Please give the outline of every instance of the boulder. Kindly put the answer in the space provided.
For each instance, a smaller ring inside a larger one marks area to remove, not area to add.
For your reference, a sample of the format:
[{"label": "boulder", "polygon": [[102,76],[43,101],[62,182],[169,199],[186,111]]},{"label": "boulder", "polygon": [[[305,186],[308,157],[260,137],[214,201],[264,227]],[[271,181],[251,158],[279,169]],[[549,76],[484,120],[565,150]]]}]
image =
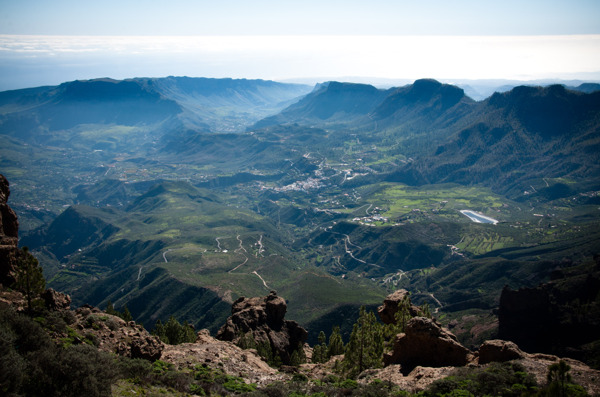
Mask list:
[{"label": "boulder", "polygon": [[515,343],[509,341],[499,340],[487,340],[479,347],[479,364],[486,364],[492,362],[502,362],[524,358],[526,354],[522,351],[519,348]]},{"label": "boulder", "polygon": [[17,263],[18,251],[18,229],[19,225],[16,214],[7,203],[10,194],[9,183],[5,177],[0,174],[0,284],[7,286],[11,286],[15,281],[14,274],[14,270]]},{"label": "boulder", "polygon": [[131,358],[140,358],[148,360],[152,362],[161,358],[162,353],[164,346],[159,339],[153,336],[149,335],[141,335],[138,337],[133,339],[130,344],[130,354]]},{"label": "boulder", "polygon": [[405,333],[397,334],[392,352],[384,355],[384,365],[401,364],[403,373],[408,373],[417,366],[430,367],[462,366],[468,363],[472,355],[470,351],[459,343],[454,335],[443,328],[433,320],[425,317],[414,317],[406,324]]},{"label": "boulder", "polygon": [[399,387],[400,389],[409,393],[418,393],[424,390],[435,381],[442,379],[452,374],[455,369],[454,367],[422,367],[418,366],[412,370],[409,374],[403,375],[401,365],[391,365],[384,368],[378,369],[369,369],[360,374],[357,380],[359,383],[367,385],[377,380],[392,383]]},{"label": "boulder", "polygon": [[251,349],[244,350],[230,342],[218,340],[211,336],[209,330],[202,330],[197,333],[197,339],[195,343],[186,343],[175,345],[166,345],[160,359],[170,363],[180,370],[197,368],[197,366],[205,366],[214,369],[222,370],[229,375],[243,378],[247,382],[263,386],[270,384],[289,380],[291,376],[283,373],[271,367],[261,359],[255,350]]},{"label": "boulder", "polygon": [[70,310],[71,299],[69,295],[59,292],[58,292],[51,288],[44,290],[40,297],[44,300],[46,307],[50,310]]},{"label": "boulder", "polygon": [[409,305],[409,312],[411,317],[414,317],[422,315],[421,310],[416,306],[411,304],[409,296],[411,294],[406,290],[400,289],[387,296],[383,302],[383,305],[378,307],[378,314],[382,322],[386,324],[391,324],[395,323],[395,316],[398,311],[399,303],[403,301],[404,299],[408,299]]},{"label": "boulder", "polygon": [[127,322],[117,316],[108,314],[98,308],[88,305],[84,305],[75,311],[75,319],[76,323],[72,327],[77,328],[81,334],[94,340],[99,350],[114,353],[126,357],[148,359],[146,360],[154,361],[161,358],[162,352],[165,346],[158,337],[152,335],[140,325],[133,321]]},{"label": "boulder", "polygon": [[271,292],[268,296],[248,298],[242,297],[235,301],[232,306],[232,314],[217,333],[217,339],[238,343],[243,336],[251,332],[257,345],[268,343],[274,354],[278,354],[284,364],[289,364],[292,352],[305,342],[308,332],[294,321],[285,320],[284,317],[287,310],[287,305],[284,299]]}]

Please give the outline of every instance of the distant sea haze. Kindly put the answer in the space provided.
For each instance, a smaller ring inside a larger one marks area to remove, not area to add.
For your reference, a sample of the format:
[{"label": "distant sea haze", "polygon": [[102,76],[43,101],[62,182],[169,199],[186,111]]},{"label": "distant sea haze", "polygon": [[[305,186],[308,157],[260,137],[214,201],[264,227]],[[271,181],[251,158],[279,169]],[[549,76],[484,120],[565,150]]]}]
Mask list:
[{"label": "distant sea haze", "polygon": [[319,79],[338,80],[343,76],[376,82],[382,79],[412,81],[419,78],[429,77],[450,82],[454,79],[509,79],[514,80],[557,79],[600,80],[600,35],[538,36],[56,36],[0,35],[0,90],[5,90],[57,84],[67,81],[105,77],[117,78],[178,76],[211,77],[254,78],[274,80],[303,79]]}]

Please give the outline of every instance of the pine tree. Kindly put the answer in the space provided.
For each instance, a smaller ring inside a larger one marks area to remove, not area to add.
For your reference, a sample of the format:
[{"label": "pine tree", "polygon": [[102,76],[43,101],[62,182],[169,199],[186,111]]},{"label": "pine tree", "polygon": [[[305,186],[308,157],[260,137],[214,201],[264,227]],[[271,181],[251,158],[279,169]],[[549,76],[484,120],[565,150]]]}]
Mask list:
[{"label": "pine tree", "polygon": [[26,296],[28,307],[28,311],[31,313],[33,309],[32,305],[33,299],[43,292],[45,288],[45,281],[42,270],[37,259],[29,252],[28,247],[23,247],[19,254],[18,263],[15,274],[16,281],[14,287]]},{"label": "pine tree", "polygon": [[119,316],[120,313],[119,312],[115,310],[113,303],[109,300],[107,301],[107,306],[105,311],[107,314]]},{"label": "pine tree", "polygon": [[182,324],[182,332],[183,336],[181,344],[182,343],[194,343],[196,340],[196,334],[194,326],[191,324],[186,322],[185,324]]},{"label": "pine tree", "polygon": [[157,319],[154,329],[152,332],[153,335],[158,336],[160,340],[164,343],[167,343],[166,338],[165,329],[160,319]]},{"label": "pine tree", "polygon": [[411,318],[410,309],[410,301],[409,294],[406,294],[398,305],[398,310],[395,315],[396,324],[398,327],[398,333],[404,332],[406,325]]},{"label": "pine tree", "polygon": [[557,363],[553,364],[548,367],[548,371],[547,378],[549,386],[549,395],[554,395],[564,397],[567,395],[567,386],[572,380],[571,376],[569,372],[571,368],[565,361],[561,360]]},{"label": "pine tree", "polygon": [[306,362],[306,356],[304,350],[303,344],[301,343],[300,342],[296,350],[294,350],[290,358],[290,365],[293,366],[298,366]]},{"label": "pine tree", "polygon": [[328,359],[336,355],[344,354],[344,345],[339,326],[334,326],[331,334],[329,338],[329,343],[327,353]]},{"label": "pine tree", "polygon": [[326,336],[324,332],[320,331],[318,338],[318,344],[314,346],[313,350],[312,363],[322,363],[326,362],[328,358],[327,353],[328,350],[326,342]]},{"label": "pine tree", "polygon": [[133,317],[128,308],[127,305],[125,305],[123,311],[120,316],[124,321],[128,322],[133,321]]},{"label": "pine tree", "polygon": [[175,345],[181,343],[183,339],[183,331],[179,322],[175,318],[174,316],[170,316],[169,320],[167,322],[164,327],[165,329],[165,334],[168,344]]},{"label": "pine tree", "polygon": [[421,314],[423,317],[432,318],[432,313],[431,313],[429,304],[426,302],[425,302],[420,306]]},{"label": "pine tree", "polygon": [[345,355],[343,365],[349,377],[355,377],[367,368],[380,368],[382,364],[383,346],[383,328],[377,321],[373,312],[367,312],[363,305],[360,309],[359,317],[353,328],[349,342],[346,347]]}]

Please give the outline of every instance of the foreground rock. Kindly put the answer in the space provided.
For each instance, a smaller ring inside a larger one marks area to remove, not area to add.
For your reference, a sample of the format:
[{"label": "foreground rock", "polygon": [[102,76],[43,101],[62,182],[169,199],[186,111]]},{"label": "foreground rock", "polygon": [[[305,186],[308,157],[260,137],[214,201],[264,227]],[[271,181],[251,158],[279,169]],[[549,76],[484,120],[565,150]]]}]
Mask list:
[{"label": "foreground rock", "polygon": [[432,383],[437,380],[442,379],[450,375],[456,368],[451,366],[441,367],[424,367],[418,366],[405,376],[402,372],[402,366],[395,364],[386,367],[382,369],[377,369],[364,371],[359,377],[358,381],[364,384],[368,384],[377,379],[395,384],[400,388],[411,393],[417,393],[426,389]]},{"label": "foreground rock", "polygon": [[7,202],[10,194],[9,183],[5,177],[0,174],[0,284],[6,287],[10,287],[15,282],[14,273],[15,267],[17,263],[18,252],[18,228],[19,224],[15,213],[10,207]]},{"label": "foreground rock", "polygon": [[221,369],[229,375],[242,377],[248,383],[255,383],[259,386],[264,386],[271,383],[288,379],[291,376],[279,372],[263,361],[254,349],[244,350],[230,342],[222,341],[211,337],[208,330],[203,330],[198,333],[197,342],[174,345],[167,345],[163,351],[161,360],[174,364],[177,369],[191,368],[199,364],[204,364],[214,369]]},{"label": "foreground rock", "polygon": [[49,288],[42,293],[41,297],[44,301],[46,307],[50,310],[70,310],[71,298],[69,295],[59,292],[58,292],[51,288]]},{"label": "foreground rock", "polygon": [[573,381],[581,386],[591,395],[600,395],[600,371],[591,368],[582,362],[568,358],[560,358],[556,356],[544,354],[529,354],[525,353],[525,357],[514,361],[520,363],[525,369],[529,373],[535,376],[538,384],[542,385],[546,383],[549,366],[563,360],[571,367],[570,374]]},{"label": "foreground rock", "polygon": [[398,334],[395,340],[392,352],[384,355],[384,365],[401,364],[404,374],[419,366],[430,367],[465,366],[472,358],[471,352],[459,343],[454,335],[437,324],[434,320],[423,317],[414,317],[407,323],[405,333]]},{"label": "foreground rock", "polygon": [[488,340],[481,345],[479,349],[479,356],[478,360],[479,364],[486,364],[492,362],[503,362],[512,360],[525,358],[526,354],[513,342],[501,340]]},{"label": "foreground rock", "polygon": [[75,327],[78,333],[95,344],[99,350],[110,352],[126,357],[137,358],[141,358],[153,361],[161,358],[162,352],[165,346],[157,337],[152,335],[141,326],[133,321],[126,322],[119,317],[108,314],[94,307],[85,305],[75,311],[75,316],[76,320]]},{"label": "foreground rock", "polygon": [[217,339],[224,341],[229,341],[237,344],[240,339],[251,332],[256,345],[269,344],[274,354],[278,354],[284,364],[289,364],[292,353],[303,345],[308,335],[307,331],[294,321],[284,320],[287,307],[285,300],[277,296],[275,292],[271,292],[267,297],[246,298],[242,297],[235,301],[232,306],[232,314],[217,334]]}]

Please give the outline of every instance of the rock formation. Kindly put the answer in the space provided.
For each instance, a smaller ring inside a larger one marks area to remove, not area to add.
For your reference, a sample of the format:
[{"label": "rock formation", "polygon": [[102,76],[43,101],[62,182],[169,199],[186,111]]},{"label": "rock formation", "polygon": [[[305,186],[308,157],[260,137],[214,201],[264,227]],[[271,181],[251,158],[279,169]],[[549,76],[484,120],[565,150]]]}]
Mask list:
[{"label": "rock formation", "polygon": [[414,317],[422,315],[421,310],[416,306],[411,304],[409,296],[411,294],[406,290],[400,289],[387,296],[383,302],[383,305],[378,307],[378,314],[382,322],[386,324],[390,324],[395,323],[395,316],[398,311],[398,306],[404,299],[408,299],[409,307],[409,313],[411,317]]},{"label": "rock formation", "polygon": [[595,255],[595,262],[583,266],[559,269],[553,272],[551,281],[533,288],[523,288],[516,290],[505,287],[501,294],[498,313],[499,323],[499,338],[512,341],[526,351],[533,351],[559,355],[586,361],[594,361],[600,352],[597,347],[591,350],[590,346],[599,346],[600,338],[600,294],[600,255]]},{"label": "rock formation", "polygon": [[248,298],[242,297],[236,300],[232,306],[232,314],[218,332],[217,339],[238,343],[243,336],[251,332],[257,345],[268,343],[274,355],[278,354],[284,364],[288,364],[293,351],[302,346],[308,335],[307,331],[294,321],[284,320],[287,307],[285,300],[277,296],[275,292],[271,292],[268,296]]},{"label": "rock formation", "polygon": [[40,297],[44,300],[46,308],[50,310],[66,310],[70,309],[71,299],[69,295],[59,292],[58,292],[51,288],[44,290]]},{"label": "rock formation", "polygon": [[479,349],[479,364],[486,364],[492,362],[502,362],[524,358],[526,354],[513,342],[501,340],[488,340],[481,345]]},{"label": "rock formation", "polygon": [[178,369],[193,368],[198,364],[207,366],[215,369],[219,368],[229,375],[242,377],[248,382],[263,386],[278,381],[288,380],[290,376],[282,373],[271,367],[261,359],[255,350],[251,349],[244,350],[230,342],[222,341],[211,337],[208,330],[200,330],[197,335],[196,343],[187,343],[176,345],[166,345],[161,357],[161,360],[171,363]]},{"label": "rock formation", "polygon": [[367,370],[360,375],[358,381],[364,384],[368,384],[376,380],[393,383],[401,389],[410,393],[417,393],[423,391],[433,382],[451,375],[455,368],[450,366],[446,367],[426,367],[416,366],[409,374],[403,375],[401,365],[395,364],[381,369]]},{"label": "rock formation", "polygon": [[16,214],[7,203],[10,194],[9,183],[5,177],[0,174],[0,284],[7,286],[11,286],[14,282],[14,267],[16,266],[18,253],[18,222]]},{"label": "rock formation", "polygon": [[134,358],[141,358],[153,361],[161,358],[164,345],[156,336],[150,335],[141,325],[137,324],[133,321],[127,322],[119,317],[108,314],[97,308],[88,305],[84,305],[75,311],[75,316],[76,320],[73,326],[81,335],[92,340],[100,350],[115,353],[124,356]]},{"label": "rock formation", "polygon": [[423,317],[413,317],[406,325],[405,332],[397,335],[394,344],[392,352],[384,355],[384,365],[400,364],[404,373],[408,373],[417,366],[431,367],[462,366],[467,364],[471,358],[471,352],[459,343],[454,335],[437,324],[434,320]]}]

